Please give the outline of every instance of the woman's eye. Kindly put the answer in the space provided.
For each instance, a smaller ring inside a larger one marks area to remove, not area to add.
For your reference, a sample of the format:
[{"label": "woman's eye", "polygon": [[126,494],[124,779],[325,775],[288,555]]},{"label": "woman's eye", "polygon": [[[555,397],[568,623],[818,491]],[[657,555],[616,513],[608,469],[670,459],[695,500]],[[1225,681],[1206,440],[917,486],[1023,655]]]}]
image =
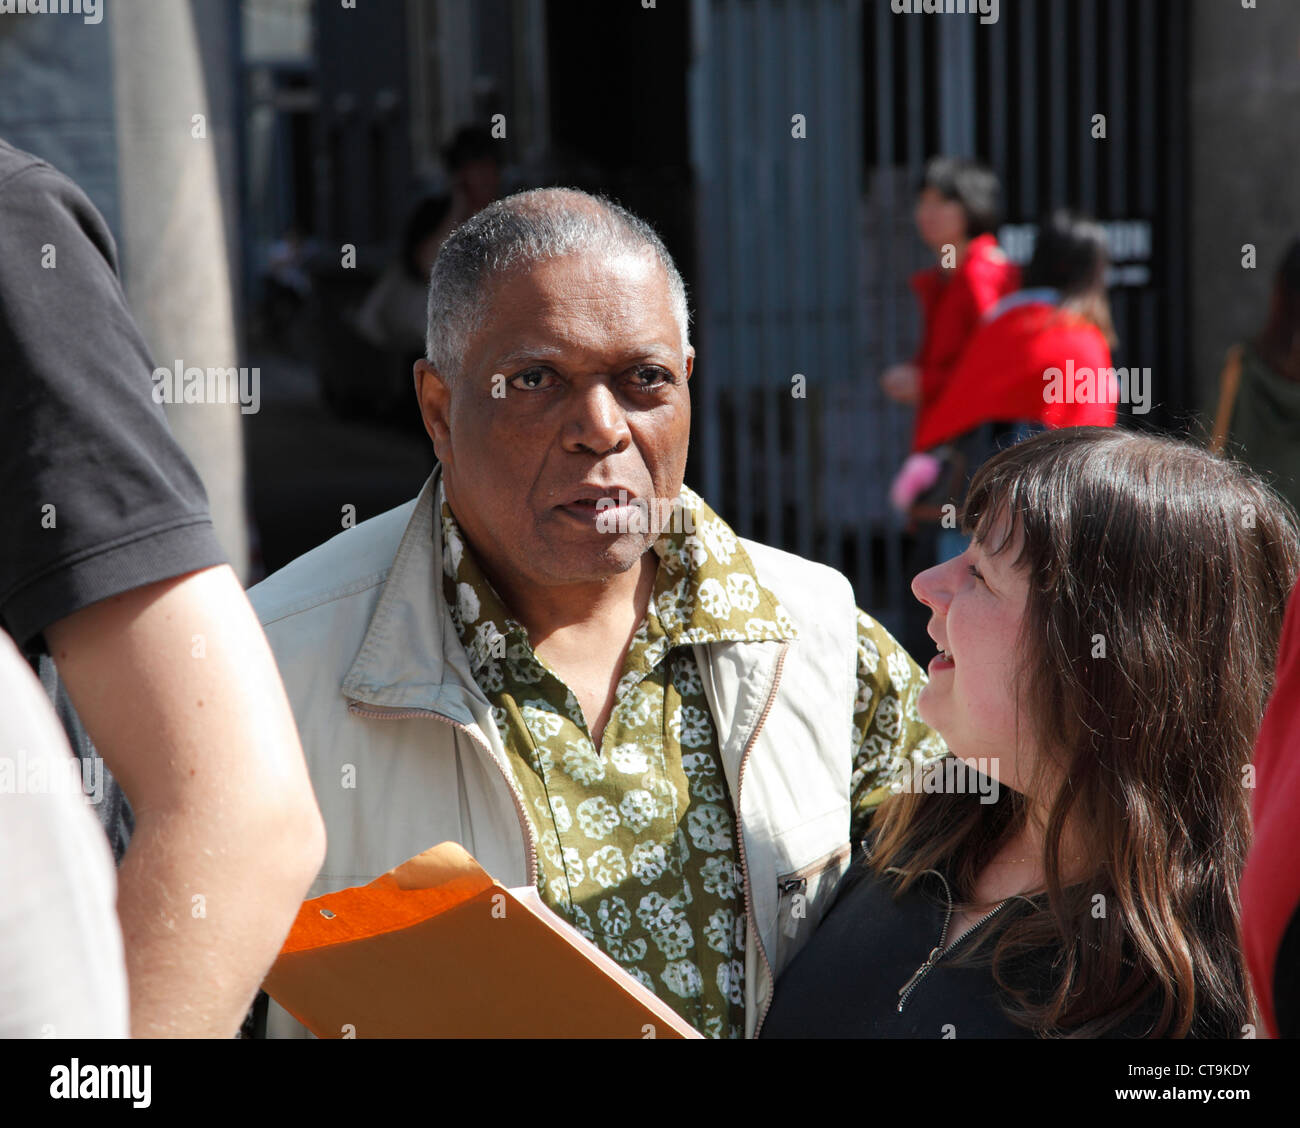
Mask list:
[{"label": "woman's eye", "polygon": [[975,565],[968,565],[968,570],[970,575],[983,582],[984,578]]},{"label": "woman's eye", "polygon": [[548,369],[540,367],[526,370],[516,374],[511,381],[512,385],[522,390],[534,390],[544,386],[546,381],[552,377],[552,372]]}]

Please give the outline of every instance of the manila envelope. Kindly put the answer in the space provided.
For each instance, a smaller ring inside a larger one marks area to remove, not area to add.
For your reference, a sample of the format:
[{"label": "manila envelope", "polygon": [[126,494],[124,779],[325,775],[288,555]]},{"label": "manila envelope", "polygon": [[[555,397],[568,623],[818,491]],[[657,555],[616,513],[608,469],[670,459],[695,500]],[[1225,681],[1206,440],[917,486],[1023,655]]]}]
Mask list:
[{"label": "manila envelope", "polygon": [[320,1038],[487,1037],[693,1038],[701,1036],[683,1018],[542,903],[535,889],[510,890],[495,882],[459,844],[445,841],[368,883],[306,901],[262,989]]}]

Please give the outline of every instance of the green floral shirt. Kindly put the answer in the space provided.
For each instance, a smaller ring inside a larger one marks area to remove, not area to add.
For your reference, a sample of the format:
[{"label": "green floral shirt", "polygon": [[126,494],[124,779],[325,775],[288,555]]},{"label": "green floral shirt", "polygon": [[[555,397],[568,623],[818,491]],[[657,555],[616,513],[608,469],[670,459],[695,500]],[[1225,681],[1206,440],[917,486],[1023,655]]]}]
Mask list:
[{"label": "green floral shirt", "polygon": [[[660,561],[649,607],[627,653],[612,712],[597,750],[576,697],[533,650],[523,627],[513,618],[469,551],[440,487],[437,501],[442,518],[444,593],[477,683],[487,697],[538,844],[538,889],[544,901],[708,1037],[744,1037],[745,911],[736,840],[736,817],[692,646],[719,640],[795,640],[799,631],[775,596],[759,584],[752,563],[733,531],[693,492],[683,487],[679,502],[690,518],[670,525],[653,544]],[[853,744],[853,834],[856,842],[893,776],[913,759],[941,755],[945,745],[915,715],[915,699],[926,677],[902,648],[872,618],[858,611],[858,681]]]}]

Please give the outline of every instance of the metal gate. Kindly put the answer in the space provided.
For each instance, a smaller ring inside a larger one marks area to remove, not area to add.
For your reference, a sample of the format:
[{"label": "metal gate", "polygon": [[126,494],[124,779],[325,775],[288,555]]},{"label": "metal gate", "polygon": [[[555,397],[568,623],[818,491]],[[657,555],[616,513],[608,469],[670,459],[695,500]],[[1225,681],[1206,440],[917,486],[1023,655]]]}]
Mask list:
[{"label": "metal gate", "polygon": [[[859,604],[898,634],[909,596],[901,528],[884,501],[887,485],[910,445],[911,414],[886,402],[877,386],[882,369],[913,354],[920,327],[907,275],[930,263],[911,226],[915,187],[926,158],[939,152],[981,157],[1003,176],[1009,220],[1003,241],[1014,258],[1032,250],[1033,222],[1052,207],[1071,204],[1109,221],[1118,262],[1112,299],[1121,345],[1115,364],[1152,366],[1161,404],[1138,423],[1174,424],[1189,402],[1189,377],[1184,371],[1184,72],[1187,12],[1178,0],[1001,0],[998,22],[984,25],[976,14],[895,14],[888,0],[692,0],[691,151],[697,194],[696,434],[690,478],[740,533],[833,565],[853,580]],[[1096,113],[1105,114],[1106,138],[1093,137]]]}]

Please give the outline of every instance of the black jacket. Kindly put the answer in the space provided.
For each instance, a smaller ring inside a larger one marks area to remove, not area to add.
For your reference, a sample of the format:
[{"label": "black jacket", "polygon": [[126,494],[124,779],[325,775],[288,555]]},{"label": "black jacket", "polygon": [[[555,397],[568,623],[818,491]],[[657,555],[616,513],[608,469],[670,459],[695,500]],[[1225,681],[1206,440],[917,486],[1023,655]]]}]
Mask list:
[{"label": "black jacket", "polygon": [[[1046,899],[1014,898],[957,937],[946,935],[952,904],[948,880],[936,870],[928,871],[896,902],[892,879],[878,877],[858,860],[842,880],[835,901],[817,931],[776,983],[773,1003],[759,1035],[765,1038],[803,1037],[1034,1038],[1035,1032],[1012,1022],[1005,1014],[989,962],[991,942],[974,965],[955,964],[951,958],[978,931],[1003,928],[1014,915],[1044,910]],[[1055,950],[1010,964],[1004,975],[1035,998],[1044,998],[1056,982]],[[1142,1038],[1149,1033],[1160,1007],[1150,1003],[1108,1037]]]}]

